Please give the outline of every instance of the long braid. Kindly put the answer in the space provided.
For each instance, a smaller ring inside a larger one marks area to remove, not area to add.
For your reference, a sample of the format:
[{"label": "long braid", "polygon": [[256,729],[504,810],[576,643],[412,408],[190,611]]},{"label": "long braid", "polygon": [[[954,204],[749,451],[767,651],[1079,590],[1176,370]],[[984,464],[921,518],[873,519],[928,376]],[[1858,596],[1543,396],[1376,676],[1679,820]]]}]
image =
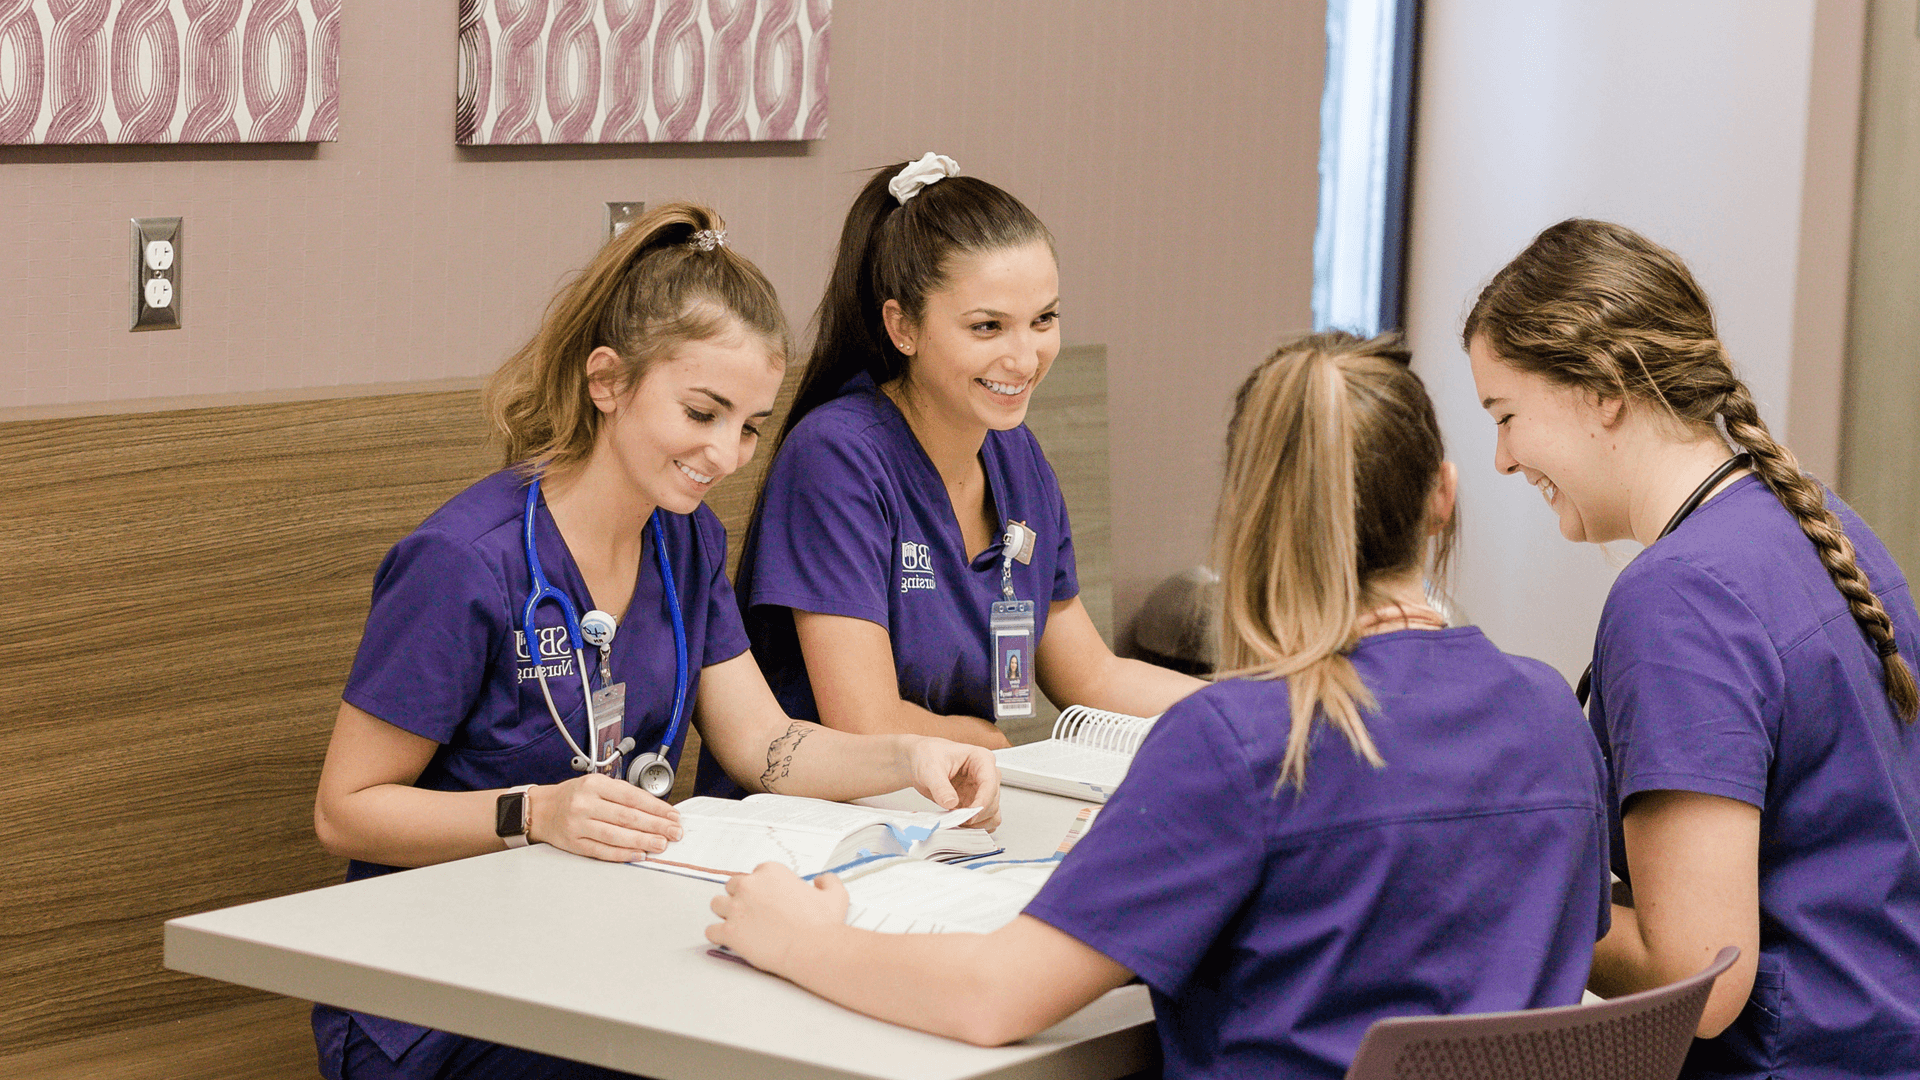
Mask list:
[{"label": "long braid", "polygon": [[1803,474],[1794,455],[1771,437],[1747,388],[1739,381],[1717,333],[1705,293],[1677,255],[1623,226],[1586,219],[1569,219],[1548,228],[1485,286],[1462,327],[1463,346],[1482,338],[1501,361],[1602,399],[1641,400],[1706,437],[1719,417],[1730,437],[1753,455],[1755,472],[1796,520],[1883,663],[1883,685],[1897,716],[1911,724],[1920,712],[1920,687],[1899,652],[1891,619],[1858,564],[1853,545],[1826,504],[1823,486]]},{"label": "long braid", "polygon": [[1753,456],[1754,471],[1798,522],[1842,596],[1846,598],[1853,617],[1882,656],[1885,689],[1896,712],[1904,722],[1913,723],[1920,708],[1920,692],[1912,672],[1898,652],[1892,621],[1858,564],[1854,548],[1835,514],[1826,505],[1822,486],[1802,472],[1793,453],[1773,440],[1746,386],[1736,380],[1719,409],[1730,437]]}]

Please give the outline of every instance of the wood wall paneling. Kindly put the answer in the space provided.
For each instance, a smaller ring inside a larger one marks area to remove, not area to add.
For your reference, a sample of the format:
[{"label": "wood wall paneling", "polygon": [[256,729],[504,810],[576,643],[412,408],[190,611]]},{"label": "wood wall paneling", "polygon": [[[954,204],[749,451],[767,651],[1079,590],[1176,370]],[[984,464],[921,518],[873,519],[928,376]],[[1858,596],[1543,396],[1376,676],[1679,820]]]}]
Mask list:
[{"label": "wood wall paneling", "polygon": [[239,1024],[253,1033],[226,1075],[285,1075],[276,1062],[313,1059],[305,1025],[286,1026],[286,1005],[255,992],[162,969],[160,923],[171,917],[338,882],[344,866],[319,848],[310,826],[314,782],[369,597],[371,573],[388,546],[449,496],[494,467],[473,391],[0,424],[0,477],[13,503],[0,525],[5,581],[0,638],[17,646],[0,675],[0,699],[10,702],[0,741],[0,840],[11,861],[0,888],[0,986],[0,1075],[181,1075],[174,1048]]}]

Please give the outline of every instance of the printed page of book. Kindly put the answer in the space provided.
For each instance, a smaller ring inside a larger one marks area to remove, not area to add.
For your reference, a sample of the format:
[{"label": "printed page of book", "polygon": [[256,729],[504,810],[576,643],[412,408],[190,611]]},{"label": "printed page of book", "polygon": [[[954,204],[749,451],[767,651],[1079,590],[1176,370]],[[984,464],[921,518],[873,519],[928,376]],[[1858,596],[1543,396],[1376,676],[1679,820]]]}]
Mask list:
[{"label": "printed page of book", "polygon": [[721,882],[731,874],[748,873],[764,862],[779,863],[806,877],[868,854],[903,854],[911,844],[917,854],[929,849],[973,854],[997,849],[988,834],[980,830],[950,829],[978,812],[964,808],[942,813],[887,811],[800,797],[760,794],[739,801],[699,796],[678,804],[685,835],[660,854],[634,865]]},{"label": "printed page of book", "polygon": [[707,818],[761,823],[766,822],[825,830],[844,835],[856,829],[891,819],[919,816],[932,818],[936,815],[917,815],[907,811],[885,812],[865,807],[810,798],[763,793],[736,800],[701,796],[687,799],[677,805],[683,817],[691,815]]},{"label": "printed page of book", "polygon": [[[686,833],[681,840],[669,843],[664,851],[635,865],[671,872],[692,871],[690,875],[720,881],[733,874],[748,873],[766,861],[785,865],[801,876],[815,873],[833,864],[833,854],[846,837],[840,830],[768,820],[750,820],[682,814],[681,822]],[[869,826],[884,838],[886,833],[883,825]]]},{"label": "printed page of book", "polygon": [[1012,921],[1038,891],[1040,883],[919,860],[895,859],[869,872],[842,877],[850,896],[848,926],[886,933],[991,932]]}]

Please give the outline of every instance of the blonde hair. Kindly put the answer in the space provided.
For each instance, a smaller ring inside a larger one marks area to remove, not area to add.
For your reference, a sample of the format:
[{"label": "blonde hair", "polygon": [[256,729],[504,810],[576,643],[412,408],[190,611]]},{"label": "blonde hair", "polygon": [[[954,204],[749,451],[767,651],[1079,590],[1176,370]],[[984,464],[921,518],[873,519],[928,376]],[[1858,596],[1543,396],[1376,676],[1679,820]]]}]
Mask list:
[{"label": "blonde hair", "polygon": [[723,244],[694,246],[693,235],[706,230],[723,233],[726,225],[712,209],[688,202],[673,202],[647,211],[601,249],[592,262],[554,297],[534,337],[494,372],[483,391],[483,403],[496,439],[503,444],[505,463],[528,472],[563,473],[584,461],[591,451],[604,418],[592,400],[586,367],[589,354],[604,345],[621,358],[610,382],[620,393],[638,382],[652,365],[686,342],[712,339],[737,328],[762,339],[776,364],[783,363],[790,348],[790,332],[772,285],[752,263]]},{"label": "blonde hair", "polygon": [[[1310,739],[1316,720],[1341,733],[1359,756],[1377,767],[1384,764],[1362,716],[1378,706],[1348,657],[1361,635],[1359,618],[1386,599],[1375,588],[1379,577],[1422,568],[1432,528],[1428,507],[1445,457],[1437,418],[1397,334],[1368,339],[1337,331],[1301,336],[1282,345],[1247,378],[1237,393],[1227,444],[1227,464],[1215,529],[1216,564],[1221,572],[1220,677],[1287,678],[1292,723],[1278,783],[1303,789]],[[1453,529],[1450,518],[1435,546],[1432,572],[1440,578],[1450,557]]]},{"label": "blonde hair", "polygon": [[1874,592],[1836,515],[1826,505],[1824,487],[1803,472],[1791,451],[1773,439],[1747,386],[1735,376],[1703,291],[1678,256],[1622,225],[1570,218],[1546,229],[1481,291],[1462,329],[1465,345],[1482,336],[1496,358],[1507,365],[1608,400],[1639,400],[1701,435],[1714,434],[1717,417],[1729,438],[1753,456],[1753,471],[1796,520],[1866,637],[1882,658],[1884,688],[1897,716],[1911,724],[1920,708],[1920,688],[1897,650],[1891,618]]}]

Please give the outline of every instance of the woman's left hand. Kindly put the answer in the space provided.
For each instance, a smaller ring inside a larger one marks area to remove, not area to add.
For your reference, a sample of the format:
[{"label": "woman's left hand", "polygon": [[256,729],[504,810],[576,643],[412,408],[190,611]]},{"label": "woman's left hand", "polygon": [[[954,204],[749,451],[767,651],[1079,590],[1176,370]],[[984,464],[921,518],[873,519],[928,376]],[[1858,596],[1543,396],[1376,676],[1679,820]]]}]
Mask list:
[{"label": "woman's left hand", "polygon": [[1000,824],[999,799],[999,772],[993,754],[984,748],[932,737],[916,737],[908,749],[908,760],[914,788],[945,811],[964,806],[979,806],[982,812],[967,823],[967,827],[993,829]]},{"label": "woman's left hand", "polygon": [[849,902],[846,889],[834,874],[822,874],[809,884],[784,865],[763,862],[752,874],[729,877],[723,894],[711,900],[711,911],[725,921],[711,925],[704,931],[709,941],[728,949],[764,971],[786,976],[794,947],[801,942],[818,942],[824,934],[844,925]]}]

